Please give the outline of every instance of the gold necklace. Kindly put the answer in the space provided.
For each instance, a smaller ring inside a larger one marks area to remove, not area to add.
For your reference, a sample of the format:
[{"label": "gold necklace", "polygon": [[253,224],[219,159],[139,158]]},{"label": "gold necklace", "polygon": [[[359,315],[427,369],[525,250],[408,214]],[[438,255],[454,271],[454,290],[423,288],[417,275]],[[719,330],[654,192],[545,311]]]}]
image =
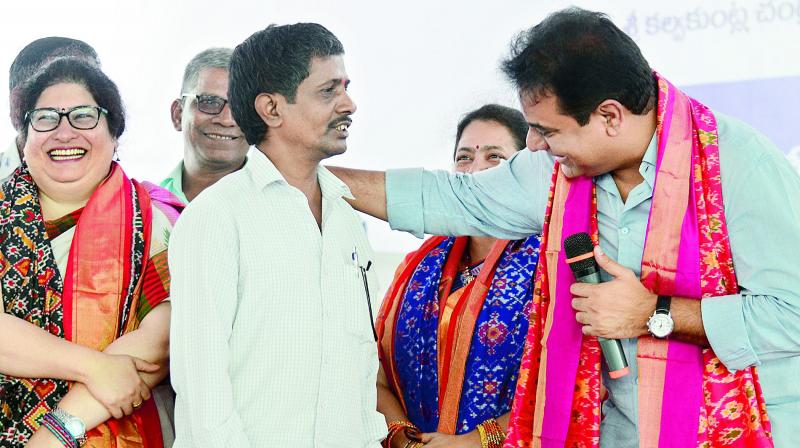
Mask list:
[{"label": "gold necklace", "polygon": [[475,278],[470,269],[469,265],[468,265],[464,267],[462,274],[462,282],[466,285],[472,282]]}]

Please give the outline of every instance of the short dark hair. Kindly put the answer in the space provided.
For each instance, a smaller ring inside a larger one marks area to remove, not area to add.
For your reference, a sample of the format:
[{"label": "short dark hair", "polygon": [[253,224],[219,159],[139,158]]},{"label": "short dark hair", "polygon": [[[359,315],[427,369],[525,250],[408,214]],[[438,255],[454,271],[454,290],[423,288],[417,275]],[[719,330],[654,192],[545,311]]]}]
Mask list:
[{"label": "short dark hair", "polygon": [[458,123],[454,151],[458,151],[458,144],[465,129],[468,125],[474,121],[492,121],[506,128],[509,132],[515,144],[515,150],[525,148],[528,125],[523,114],[518,110],[508,107],[496,104],[488,104],[466,114]]},{"label": "short dark hair", "polygon": [[54,60],[45,66],[23,85],[17,105],[11,112],[13,120],[23,123],[20,133],[21,142],[26,141],[28,130],[24,118],[26,113],[35,108],[36,103],[44,90],[54,85],[62,83],[72,83],[80,85],[87,89],[99,106],[105,108],[108,112],[106,116],[110,135],[115,138],[119,138],[125,130],[125,113],[120,94],[118,89],[114,82],[97,67],[79,59],[66,57]]},{"label": "short dark hair", "polygon": [[290,103],[294,103],[298,85],[308,77],[312,58],[321,58],[344,54],[344,49],[340,41],[327,28],[315,23],[299,23],[290,25],[270,25],[266,29],[256,32],[235,48],[230,64],[228,97],[234,119],[244,134],[248,143],[252,145],[262,142],[268,131],[267,126],[255,110],[255,98],[262,93],[278,93],[284,96]]},{"label": "short dark hair", "polygon": [[61,57],[76,57],[86,59],[99,67],[100,64],[96,50],[84,41],[65,37],[51,36],[32,41],[19,52],[12,63],[9,70],[9,91],[26,81],[43,65],[53,59]]},{"label": "short dark hair", "polygon": [[572,7],[552,14],[537,25],[519,34],[512,42],[510,55],[502,64],[502,69],[522,94],[552,93],[556,96],[561,113],[573,117],[582,126],[588,123],[590,115],[603,100],[612,99],[618,101],[634,114],[643,114],[653,109],[657,95],[656,82],[650,66],[633,40],[615,25],[605,14]]},{"label": "short dark hair", "polygon": [[[71,57],[80,58],[100,68],[100,62],[97,54],[93,47],[83,41],[65,37],[51,36],[34,40],[24,47],[16,56],[9,69],[9,99],[10,107],[13,111],[19,99],[19,88],[42,67],[54,59],[64,57]],[[15,121],[12,113],[12,124],[18,132],[22,127],[24,123]]]}]

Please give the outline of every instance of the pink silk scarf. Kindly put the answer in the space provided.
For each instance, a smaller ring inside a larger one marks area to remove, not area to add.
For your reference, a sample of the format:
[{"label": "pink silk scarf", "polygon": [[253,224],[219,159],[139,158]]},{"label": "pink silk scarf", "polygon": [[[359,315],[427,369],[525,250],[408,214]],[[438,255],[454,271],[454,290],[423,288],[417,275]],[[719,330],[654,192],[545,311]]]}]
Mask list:
[{"label": "pink silk scarf", "polygon": [[[594,183],[592,178],[566,178],[556,163],[545,220],[542,246],[547,250],[538,267],[530,329],[544,329],[528,334],[505,448],[536,447],[599,447],[601,414],[600,353],[596,338],[583,336],[572,309],[569,288],[574,281],[562,250],[564,239],[577,232],[589,232],[597,245],[598,237]],[[658,144],[657,171],[643,256],[641,279],[645,287],[656,294],[699,299],[738,293],[723,206],[716,121],[712,112],[655,73],[658,84],[657,136]],[[645,336],[638,338],[639,447],[772,447],[770,426],[755,367],[729,372],[711,349],[674,340],[660,340]]]}]

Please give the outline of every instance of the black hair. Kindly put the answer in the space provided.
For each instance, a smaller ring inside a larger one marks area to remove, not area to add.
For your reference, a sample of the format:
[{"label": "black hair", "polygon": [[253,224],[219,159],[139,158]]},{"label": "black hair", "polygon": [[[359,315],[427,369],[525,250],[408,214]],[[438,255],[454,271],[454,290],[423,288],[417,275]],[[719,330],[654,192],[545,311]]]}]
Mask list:
[{"label": "black hair", "polygon": [[471,123],[478,120],[495,122],[506,128],[509,132],[515,144],[515,150],[525,148],[528,125],[523,114],[518,110],[508,107],[496,104],[488,104],[466,114],[458,123],[457,128],[454,151],[458,150],[458,143],[466,127]]},{"label": "black hair", "polygon": [[[51,36],[32,41],[19,52],[9,68],[9,98],[10,110],[14,109],[19,101],[19,88],[44,65],[57,58],[66,57],[73,57],[82,59],[99,67],[100,63],[96,52],[90,45],[83,41],[65,37]],[[14,119],[12,114],[12,124],[17,131],[21,130],[23,123]]]},{"label": "black hair", "polygon": [[279,93],[291,103],[295,101],[297,89],[301,82],[308,77],[312,58],[321,58],[344,54],[344,49],[340,41],[327,28],[315,23],[298,23],[290,25],[271,25],[263,30],[256,32],[235,48],[230,64],[228,97],[233,116],[245,136],[248,143],[252,145],[262,142],[268,131],[267,126],[255,110],[255,98],[262,93]]},{"label": "black hair", "polygon": [[657,96],[656,82],[652,70],[634,41],[614,24],[605,14],[572,7],[552,14],[537,25],[519,34],[512,43],[509,57],[502,64],[502,69],[522,94],[554,94],[558,101],[560,112],[573,118],[582,126],[588,123],[590,115],[600,103],[607,99],[617,100],[634,114],[645,114],[654,107]]},{"label": "black hair", "polygon": [[65,37],[51,36],[32,41],[19,52],[12,63],[9,70],[9,91],[23,83],[35,73],[39,68],[50,60],[61,57],[76,57],[86,59],[99,67],[100,64],[96,50],[84,41]]},{"label": "black hair", "polygon": [[125,130],[125,113],[120,94],[118,89],[114,82],[97,67],[79,59],[67,57],[54,60],[39,71],[22,86],[19,96],[19,100],[11,112],[13,120],[23,123],[20,133],[20,141],[24,142],[27,137],[28,128],[24,122],[25,114],[35,108],[36,103],[44,90],[54,85],[62,83],[73,83],[83,86],[90,93],[97,104],[108,111],[106,117],[110,135],[115,138],[119,138]]}]

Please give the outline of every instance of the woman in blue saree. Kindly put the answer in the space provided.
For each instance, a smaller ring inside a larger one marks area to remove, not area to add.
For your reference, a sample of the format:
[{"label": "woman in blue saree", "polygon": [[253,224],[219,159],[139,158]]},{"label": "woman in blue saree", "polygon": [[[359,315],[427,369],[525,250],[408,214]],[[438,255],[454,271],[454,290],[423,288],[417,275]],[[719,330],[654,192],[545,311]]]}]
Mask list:
[{"label": "woman in blue saree", "polygon": [[[381,367],[378,382],[378,410],[386,416],[390,432],[383,446],[398,448],[417,447],[498,447],[502,444],[517,380],[517,374],[527,332],[532,290],[532,280],[539,255],[539,235],[513,241],[479,237],[430,237],[418,250],[407,255],[399,267],[383,303],[377,321]],[[503,106],[487,105],[466,115],[458,125],[454,159],[454,171],[467,173],[480,171],[497,165],[524,147],[528,125],[520,112]]]}]

